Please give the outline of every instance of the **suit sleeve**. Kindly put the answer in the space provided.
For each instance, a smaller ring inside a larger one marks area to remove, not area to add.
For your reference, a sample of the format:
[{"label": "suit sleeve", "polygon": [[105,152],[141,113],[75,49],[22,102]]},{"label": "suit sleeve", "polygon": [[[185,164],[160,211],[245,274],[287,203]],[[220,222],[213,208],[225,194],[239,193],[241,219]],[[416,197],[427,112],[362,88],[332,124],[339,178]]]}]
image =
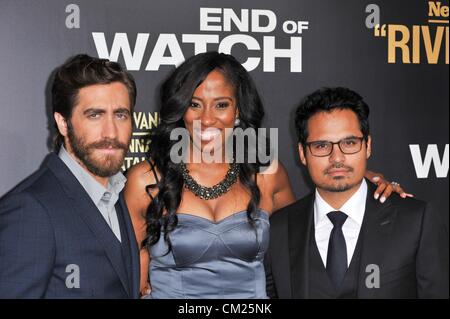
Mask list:
[{"label": "suit sleeve", "polygon": [[266,276],[266,291],[269,298],[274,299],[278,299],[278,297],[272,271],[271,262],[270,248],[269,248],[265,256],[264,260],[264,264]]},{"label": "suit sleeve", "polygon": [[449,298],[449,249],[448,245],[449,241],[448,234],[442,222],[437,213],[428,204],[424,210],[420,240],[416,261],[416,266],[418,289],[418,298]]},{"label": "suit sleeve", "polygon": [[53,228],[45,210],[39,202],[29,194],[19,193],[8,197],[0,201],[0,298],[41,298],[45,296],[47,286],[52,274],[55,255],[55,244]]}]

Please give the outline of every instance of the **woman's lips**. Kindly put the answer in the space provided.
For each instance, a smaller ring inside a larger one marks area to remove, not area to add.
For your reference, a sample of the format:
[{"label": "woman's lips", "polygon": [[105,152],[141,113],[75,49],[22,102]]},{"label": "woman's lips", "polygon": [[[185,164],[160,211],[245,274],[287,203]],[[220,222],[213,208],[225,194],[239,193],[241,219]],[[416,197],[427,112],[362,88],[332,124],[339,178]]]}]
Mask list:
[{"label": "woman's lips", "polygon": [[199,130],[195,131],[195,134],[199,137],[201,141],[209,141],[213,140],[219,136],[220,136],[221,132],[219,129],[215,128],[208,128],[204,130]]}]

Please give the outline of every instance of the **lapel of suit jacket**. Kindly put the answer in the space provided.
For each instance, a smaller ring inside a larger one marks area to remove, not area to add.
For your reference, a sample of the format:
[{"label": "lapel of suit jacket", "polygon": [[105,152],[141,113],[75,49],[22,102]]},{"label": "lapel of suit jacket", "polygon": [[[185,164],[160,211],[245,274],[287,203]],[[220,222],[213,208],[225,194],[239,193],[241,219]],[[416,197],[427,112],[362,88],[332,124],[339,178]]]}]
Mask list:
[{"label": "lapel of suit jacket", "polygon": [[98,209],[84,189],[73,174],[56,154],[52,154],[49,159],[47,165],[52,171],[61,183],[66,193],[72,200],[72,209],[75,213],[79,214],[105,251],[106,255],[117,273],[124,288],[128,295],[130,295],[127,274],[125,270],[125,266],[123,261],[121,249],[117,249],[117,245],[113,245],[118,241],[117,239],[98,210]]},{"label": "lapel of suit jacket", "polygon": [[140,260],[138,246],[131,220],[124,198],[122,191],[119,196],[119,200],[117,204],[121,209],[128,240],[129,249],[128,249],[130,261],[129,262],[130,267],[129,272],[130,284],[131,294],[133,298],[139,298],[140,287]]},{"label": "lapel of suit jacket", "polygon": [[289,225],[288,225],[290,253],[290,268],[292,284],[291,289],[292,298],[297,299],[301,299],[308,298],[309,286],[309,246],[311,231],[313,220],[313,211],[314,195],[312,194],[299,202],[302,204],[294,206],[295,207],[289,216]]},{"label": "lapel of suit jacket", "polygon": [[397,213],[395,207],[389,199],[383,204],[373,198],[376,187],[368,181],[368,191],[367,195],[365,213],[362,227],[360,233],[360,238],[362,235],[361,250],[361,255],[359,275],[358,294],[358,298],[369,298],[376,292],[376,288],[368,289],[366,282],[367,276],[373,273],[373,269],[366,268],[370,265],[378,266],[381,270],[385,253],[388,249],[390,239],[390,235],[392,231]]}]

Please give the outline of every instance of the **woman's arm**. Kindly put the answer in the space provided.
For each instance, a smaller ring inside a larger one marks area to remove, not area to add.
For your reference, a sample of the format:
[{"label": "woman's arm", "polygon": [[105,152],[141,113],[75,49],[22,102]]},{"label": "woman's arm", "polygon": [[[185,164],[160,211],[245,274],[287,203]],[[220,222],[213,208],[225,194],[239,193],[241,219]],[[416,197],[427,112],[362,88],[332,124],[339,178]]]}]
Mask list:
[{"label": "woman's arm", "polygon": [[284,166],[280,161],[277,160],[272,162],[268,169],[260,174],[258,175],[263,177],[265,186],[269,189],[272,195],[273,207],[273,211],[278,210],[294,202],[295,198],[289,179],[288,175]]},{"label": "woman's arm", "polygon": [[[144,161],[134,166],[128,171],[126,184],[124,190],[124,196],[131,218],[140,253],[140,289],[141,295],[148,294],[150,289],[148,277],[148,273],[150,258],[148,250],[143,244],[143,242],[147,235],[146,228],[146,215],[147,209],[151,201],[151,198],[146,190],[146,186],[156,182],[153,173],[150,169],[148,162]],[[157,194],[151,194],[154,196]]]}]

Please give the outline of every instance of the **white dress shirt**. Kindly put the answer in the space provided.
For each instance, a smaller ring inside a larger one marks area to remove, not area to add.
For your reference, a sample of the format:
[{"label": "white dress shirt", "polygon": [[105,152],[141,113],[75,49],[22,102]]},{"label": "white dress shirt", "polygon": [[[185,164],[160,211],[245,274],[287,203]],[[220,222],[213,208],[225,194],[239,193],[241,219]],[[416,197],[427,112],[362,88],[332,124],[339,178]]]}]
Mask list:
[{"label": "white dress shirt", "polygon": [[327,216],[328,212],[339,210],[349,216],[342,227],[343,234],[346,242],[347,254],[347,266],[350,265],[353,254],[355,250],[363,219],[365,211],[367,192],[367,184],[364,178],[359,188],[345,204],[339,209],[335,209],[328,204],[320,195],[316,188],[315,194],[314,211],[315,239],[324,265],[326,268],[329,239],[334,226]]}]

